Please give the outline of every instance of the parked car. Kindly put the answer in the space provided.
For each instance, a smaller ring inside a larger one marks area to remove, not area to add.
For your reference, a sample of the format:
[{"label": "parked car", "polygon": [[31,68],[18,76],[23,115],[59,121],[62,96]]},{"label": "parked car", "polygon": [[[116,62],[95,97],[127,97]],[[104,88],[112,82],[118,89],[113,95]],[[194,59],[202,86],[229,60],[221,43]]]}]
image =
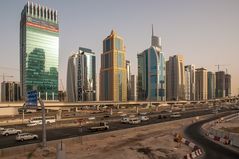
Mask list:
[{"label": "parked car", "polygon": [[95,117],[89,117],[88,120],[95,120]]},{"label": "parked car", "polygon": [[8,136],[9,135],[22,133],[22,130],[20,130],[13,128],[8,128],[4,130],[0,133],[4,136]]},{"label": "parked car", "polygon": [[128,123],[131,124],[138,124],[142,121],[138,118],[130,118]]},{"label": "parked car", "polygon": [[138,118],[142,121],[148,121],[149,119],[149,117],[145,116],[141,116]]},{"label": "parked car", "polygon": [[2,131],[6,129],[2,127],[1,128],[0,126],[0,131]]},{"label": "parked car", "polygon": [[17,141],[22,141],[36,139],[34,140],[38,139],[38,135],[29,133],[21,133],[17,135],[16,138]]},{"label": "parked car", "polygon": [[119,116],[124,117],[128,115],[124,113]]}]

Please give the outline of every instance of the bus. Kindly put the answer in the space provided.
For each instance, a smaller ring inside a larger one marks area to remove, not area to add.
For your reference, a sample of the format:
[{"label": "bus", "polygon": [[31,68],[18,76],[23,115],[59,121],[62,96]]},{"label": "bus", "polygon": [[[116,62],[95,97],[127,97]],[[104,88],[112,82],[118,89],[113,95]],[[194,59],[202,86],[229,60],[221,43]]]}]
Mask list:
[{"label": "bus", "polygon": [[[39,125],[43,124],[42,123],[42,117],[33,117],[29,120],[28,124],[29,122],[28,126]],[[55,117],[53,116],[46,116],[46,124],[49,124],[57,122],[56,121]]]}]

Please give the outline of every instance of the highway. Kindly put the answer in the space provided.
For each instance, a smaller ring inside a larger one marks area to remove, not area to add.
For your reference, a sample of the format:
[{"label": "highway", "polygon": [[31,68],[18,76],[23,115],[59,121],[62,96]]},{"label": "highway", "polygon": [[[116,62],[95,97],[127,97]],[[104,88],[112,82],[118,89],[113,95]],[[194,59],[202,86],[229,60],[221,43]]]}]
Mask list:
[{"label": "highway", "polygon": [[[156,117],[151,117],[149,121],[143,122],[137,125],[123,124],[118,121],[116,122],[111,122],[109,123],[110,129],[107,131],[112,131],[129,128],[146,125],[151,124],[159,123],[168,121],[181,119],[184,118],[189,118],[195,116],[199,116],[209,114],[213,111],[211,109],[207,109],[205,110],[201,110],[185,112],[181,112],[182,117],[176,118],[159,119]],[[89,126],[91,125],[86,125],[88,126],[83,127],[83,131],[81,133],[79,126],[63,128],[53,129],[47,129],[47,141],[61,139],[65,138],[69,138],[78,136],[82,136],[97,133],[101,133],[104,131],[100,132],[92,132],[88,131]],[[31,133],[38,134],[39,136],[39,140],[32,140],[21,142],[16,142],[15,137],[15,135],[11,136],[0,136],[0,149],[15,146],[28,144],[33,143],[37,143],[41,142],[41,132],[40,130],[36,130]]]},{"label": "highway", "polygon": [[219,118],[226,115],[231,114],[228,112],[210,118],[202,121],[200,121],[189,126],[185,129],[185,135],[189,138],[195,143],[202,147],[205,153],[203,157],[205,159],[238,159],[239,157],[239,152],[236,152],[232,150],[228,149],[223,146],[216,143],[210,140],[204,136],[202,131],[201,128],[203,124]]}]

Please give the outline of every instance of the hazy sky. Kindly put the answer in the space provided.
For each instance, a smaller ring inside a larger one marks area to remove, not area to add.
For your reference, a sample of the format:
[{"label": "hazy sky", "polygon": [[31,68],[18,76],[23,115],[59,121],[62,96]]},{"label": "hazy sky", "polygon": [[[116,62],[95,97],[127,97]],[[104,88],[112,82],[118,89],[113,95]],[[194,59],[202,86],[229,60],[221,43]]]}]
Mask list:
[{"label": "hazy sky", "polygon": [[[96,53],[97,59],[97,77],[99,76],[100,60],[100,55],[102,51],[102,40],[111,33],[112,27],[121,36],[124,38],[126,47],[126,56],[131,62],[132,73],[137,74],[137,53],[141,52],[145,49],[149,47],[151,35],[151,24],[154,24],[154,32],[156,36],[161,36],[163,48],[166,58],[175,54],[183,54],[185,59],[185,64],[194,64],[198,67],[205,67],[212,72],[218,69],[213,65],[220,64],[228,64],[229,66],[220,68],[227,71],[232,74],[232,87],[233,93],[238,93],[239,83],[238,85],[239,77],[237,70],[239,63],[239,0],[199,0],[197,1],[187,0],[98,0],[35,0],[33,1],[57,10],[59,14],[60,34],[59,78],[63,80],[64,87],[66,82],[66,74],[68,57],[80,46],[90,48]],[[19,80],[19,31],[20,13],[27,1],[25,0],[0,0],[0,55],[0,73],[15,76],[7,79],[11,80]],[[4,68],[2,67],[9,67],[15,69]]]}]

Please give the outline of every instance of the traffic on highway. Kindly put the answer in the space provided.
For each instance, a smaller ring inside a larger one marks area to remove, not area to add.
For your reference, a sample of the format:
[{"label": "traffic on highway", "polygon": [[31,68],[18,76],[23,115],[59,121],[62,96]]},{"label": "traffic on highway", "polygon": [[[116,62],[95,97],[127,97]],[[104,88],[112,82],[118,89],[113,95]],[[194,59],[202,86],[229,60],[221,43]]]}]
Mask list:
[{"label": "traffic on highway", "polygon": [[[74,122],[73,126],[63,127],[59,127],[53,126],[58,124],[57,120],[51,116],[47,116],[47,119],[49,119],[47,126],[47,141],[60,139],[87,135],[95,133],[101,133],[105,131],[111,131],[129,128],[164,122],[186,118],[202,116],[203,115],[212,114],[216,115],[222,112],[226,112],[236,110],[236,107],[222,107],[216,108],[216,112],[214,107],[202,106],[200,107],[194,107],[187,109],[181,109],[177,108],[175,109],[171,109],[167,108],[163,110],[157,112],[143,111],[136,113],[131,113],[123,112],[117,113],[120,111],[114,112],[114,115],[110,115],[109,112],[104,111],[96,114],[96,113],[85,115],[84,119],[77,117],[70,120],[66,120],[65,122]],[[10,126],[5,126],[1,128],[0,144],[0,148],[5,148],[15,146],[41,142],[42,137],[41,122],[39,117],[32,117],[26,125],[22,124],[11,126],[16,128],[10,128]],[[30,126],[29,124],[34,124]],[[12,131],[13,133],[9,133]],[[22,141],[24,142],[17,142]]]}]

